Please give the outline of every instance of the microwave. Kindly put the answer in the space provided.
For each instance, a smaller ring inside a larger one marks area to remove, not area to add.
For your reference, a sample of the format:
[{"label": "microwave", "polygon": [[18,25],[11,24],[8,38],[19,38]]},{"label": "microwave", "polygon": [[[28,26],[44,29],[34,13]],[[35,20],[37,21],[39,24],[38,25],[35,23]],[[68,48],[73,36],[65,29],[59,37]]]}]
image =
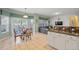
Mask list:
[{"label": "microwave", "polygon": [[61,21],[57,21],[56,20],[55,25],[63,25],[63,22]]}]

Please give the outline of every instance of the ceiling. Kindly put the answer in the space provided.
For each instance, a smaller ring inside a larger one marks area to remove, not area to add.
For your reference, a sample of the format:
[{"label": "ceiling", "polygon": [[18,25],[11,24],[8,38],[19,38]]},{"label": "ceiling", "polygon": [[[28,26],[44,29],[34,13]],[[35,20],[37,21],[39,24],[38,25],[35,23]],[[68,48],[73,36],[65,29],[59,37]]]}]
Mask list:
[{"label": "ceiling", "polygon": [[[26,11],[26,13],[35,14],[43,15],[48,16],[53,16],[57,14],[54,14],[58,12],[60,16],[61,13],[61,15],[64,14],[79,14],[79,8],[27,8]],[[25,12],[25,8],[9,8],[12,10],[18,11],[22,13],[23,12],[24,13]]]}]

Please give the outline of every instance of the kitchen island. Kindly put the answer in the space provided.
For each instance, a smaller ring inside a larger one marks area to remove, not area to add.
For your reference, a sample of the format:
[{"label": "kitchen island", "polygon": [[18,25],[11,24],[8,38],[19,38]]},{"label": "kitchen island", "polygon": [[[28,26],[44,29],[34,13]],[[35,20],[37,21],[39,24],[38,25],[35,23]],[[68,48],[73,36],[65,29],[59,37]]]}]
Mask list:
[{"label": "kitchen island", "polygon": [[48,45],[50,45],[50,46],[55,48],[59,50],[79,50],[79,34],[77,32],[76,34],[67,32],[60,31],[54,30],[49,30],[48,33]]}]

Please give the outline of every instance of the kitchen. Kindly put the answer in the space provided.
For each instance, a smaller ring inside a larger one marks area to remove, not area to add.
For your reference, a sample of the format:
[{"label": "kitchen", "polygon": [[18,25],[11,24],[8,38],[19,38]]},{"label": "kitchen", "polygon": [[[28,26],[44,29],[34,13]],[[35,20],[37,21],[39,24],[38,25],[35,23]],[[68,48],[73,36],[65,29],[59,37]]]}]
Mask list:
[{"label": "kitchen", "polygon": [[79,22],[78,15],[71,14],[73,15],[60,15],[54,16],[50,19],[51,23],[52,26],[53,24],[53,28],[50,28],[48,31],[48,45],[49,45],[54,48],[61,50],[78,50],[79,48]]},{"label": "kitchen", "polygon": [[[28,42],[24,41],[23,40],[23,44],[25,45],[22,45],[21,43],[22,49],[26,49],[29,50],[29,49],[33,50],[38,49],[36,50],[41,50],[45,49],[50,50],[79,50],[79,12],[78,14],[79,10],[78,8],[65,8],[67,9],[61,8],[34,8],[36,9],[32,8],[26,8],[28,9],[24,8],[25,9],[21,8],[5,8],[1,10],[0,11],[0,41],[1,43],[0,48],[1,50],[4,46],[5,48],[3,49],[7,49],[8,44],[9,45],[11,45],[9,46],[13,48],[13,44],[12,46],[11,43],[15,44],[14,41],[14,34],[13,34],[14,32],[13,31],[16,26],[19,25],[26,28],[31,28],[32,34],[32,39],[27,41]],[[23,18],[22,16],[26,13],[22,13],[26,11],[25,10],[27,11],[26,16],[27,14],[28,18]],[[9,44],[6,43],[8,40],[6,39],[10,39],[9,40]],[[28,46],[31,48],[26,47]],[[16,46],[18,47],[17,44]],[[18,49],[20,49],[19,47]],[[32,43],[33,42],[35,43]]]}]

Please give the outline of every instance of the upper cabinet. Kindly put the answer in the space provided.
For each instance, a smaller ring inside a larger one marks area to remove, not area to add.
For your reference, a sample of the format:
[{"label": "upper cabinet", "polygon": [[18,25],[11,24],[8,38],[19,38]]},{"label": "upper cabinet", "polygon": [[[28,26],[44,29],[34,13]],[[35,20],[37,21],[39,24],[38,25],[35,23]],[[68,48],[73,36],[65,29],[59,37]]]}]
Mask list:
[{"label": "upper cabinet", "polygon": [[69,19],[69,25],[73,27],[78,27],[78,16],[70,16]]}]

